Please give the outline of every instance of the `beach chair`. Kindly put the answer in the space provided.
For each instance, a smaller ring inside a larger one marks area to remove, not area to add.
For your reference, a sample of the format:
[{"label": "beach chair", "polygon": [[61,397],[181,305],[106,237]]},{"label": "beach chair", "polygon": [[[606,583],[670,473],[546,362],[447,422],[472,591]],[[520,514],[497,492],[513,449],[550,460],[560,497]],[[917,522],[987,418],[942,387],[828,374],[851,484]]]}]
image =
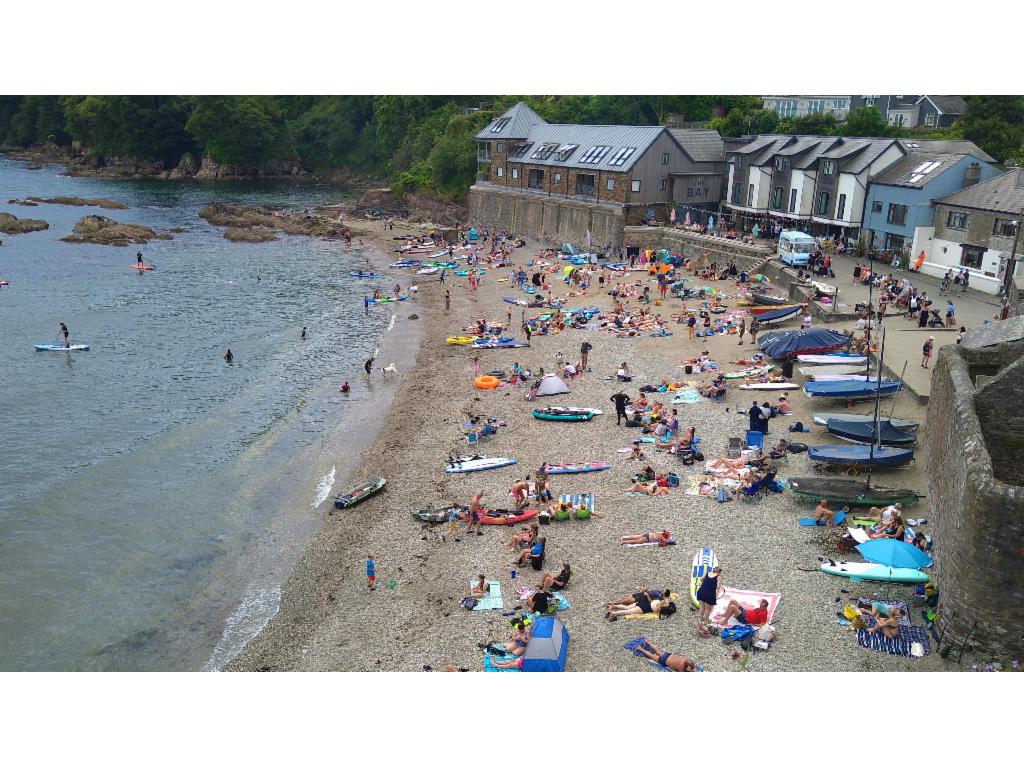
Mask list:
[{"label": "beach chair", "polygon": [[727,458],[739,458],[743,449],[741,437],[730,437],[727,452]]},{"label": "beach chair", "polygon": [[760,499],[761,496],[765,495],[766,489],[762,481],[758,481],[748,488],[740,488],[738,492],[739,498],[745,501],[751,501]]},{"label": "beach chair", "polygon": [[747,449],[753,449],[762,450],[763,446],[764,434],[756,430],[747,430],[745,442]]}]

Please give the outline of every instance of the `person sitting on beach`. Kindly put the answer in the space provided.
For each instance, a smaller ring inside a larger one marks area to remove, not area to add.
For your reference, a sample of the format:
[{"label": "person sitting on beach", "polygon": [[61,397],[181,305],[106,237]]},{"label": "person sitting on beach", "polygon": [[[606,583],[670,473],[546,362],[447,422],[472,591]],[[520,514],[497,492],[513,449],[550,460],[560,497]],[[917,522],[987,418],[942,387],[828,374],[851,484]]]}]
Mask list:
[{"label": "person sitting on beach", "polygon": [[480,644],[484,648],[496,653],[502,652],[506,654],[511,654],[514,658],[505,662],[491,661],[496,667],[503,664],[505,668],[516,666],[516,662],[526,652],[532,633],[531,627],[521,619],[514,624],[513,634],[509,642],[501,644]]},{"label": "person sitting on beach", "polygon": [[887,523],[883,523],[879,530],[868,534],[870,538],[891,538],[903,541],[905,534],[905,524],[900,514],[894,513],[891,519]]},{"label": "person sitting on beach", "polygon": [[653,614],[661,618],[666,618],[676,612],[676,606],[674,602],[665,598],[658,600],[649,601],[643,600],[628,606],[622,605],[613,605],[606,613],[606,618],[613,621],[622,616],[632,615]]},{"label": "person sitting on beach", "polygon": [[561,570],[556,576],[548,572],[544,572],[540,582],[537,586],[537,590],[551,590],[560,591],[566,587],[571,577],[571,570],[569,562],[564,562]]},{"label": "person sitting on beach", "polygon": [[756,608],[742,605],[734,599],[730,599],[721,618],[716,623],[722,626],[727,626],[730,619],[735,618],[740,624],[757,625],[762,625],[768,622],[768,610],[769,604],[766,599],[762,599]]},{"label": "person sitting on beach", "polygon": [[646,483],[642,482],[637,482],[627,489],[627,492],[640,493],[652,496],[656,496],[667,495],[669,490],[667,485],[660,485],[657,479],[655,481]]},{"label": "person sitting on beach", "polygon": [[898,616],[900,612],[899,609],[886,603],[879,601],[873,601],[866,607],[859,607],[858,609],[863,616],[870,616],[875,619],[883,618],[887,618],[894,614]]},{"label": "person sitting on beach", "polygon": [[790,415],[792,411],[788,401],[788,398],[784,395],[779,398],[778,406],[776,406],[776,410],[779,415]]},{"label": "person sitting on beach", "polygon": [[665,598],[671,598],[672,594],[671,588],[666,587],[659,589],[651,589],[641,590],[632,594],[605,604],[607,612],[615,605],[627,606],[632,605],[641,600],[645,600],[648,602]]},{"label": "person sitting on beach", "polygon": [[623,461],[638,460],[636,461],[642,460],[646,458],[644,453],[643,453],[639,444],[634,444],[630,455],[624,458]]},{"label": "person sitting on beach", "polygon": [[696,664],[692,659],[686,656],[664,651],[650,641],[646,641],[636,648],[635,652],[671,671],[678,672],[696,672]]},{"label": "person sitting on beach", "polygon": [[525,602],[529,611],[543,615],[549,613],[550,609],[556,606],[558,602],[556,598],[549,592],[541,590],[534,593],[527,598]]},{"label": "person sitting on beach", "polygon": [[630,535],[625,535],[620,538],[620,545],[649,544],[657,544],[658,547],[663,547],[671,544],[671,538],[670,533],[666,530],[654,533],[646,532],[642,534]]},{"label": "person sitting on beach", "polygon": [[627,363],[623,361],[617,371],[616,376],[619,381],[627,382],[632,381],[632,376],[630,375]]},{"label": "person sitting on beach", "polygon": [[876,617],[874,626],[866,629],[868,633],[874,633],[880,630],[884,636],[890,639],[895,639],[899,633],[899,621],[901,613],[900,609],[893,607],[889,611],[888,615]]},{"label": "person sitting on beach", "polygon": [[782,458],[786,455],[788,448],[788,441],[782,437],[769,452],[769,457],[773,459],[778,459]]},{"label": "person sitting on beach", "polygon": [[834,510],[829,509],[827,499],[821,499],[818,504],[813,513],[815,523],[819,525],[824,524],[833,527],[835,526],[834,518],[835,514]]},{"label": "person sitting on beach", "polygon": [[479,574],[478,581],[471,588],[470,593],[470,597],[481,600],[490,592],[490,584],[486,579],[484,574]]},{"label": "person sitting on beach", "polygon": [[529,549],[525,549],[518,555],[514,564],[519,565],[523,565],[528,559],[533,563],[538,560],[543,561],[544,551],[546,543],[546,538],[542,537],[536,540]]},{"label": "person sitting on beach", "polygon": [[507,544],[509,548],[520,550],[530,548],[538,537],[539,527],[536,523],[524,528],[519,532],[513,535]]}]

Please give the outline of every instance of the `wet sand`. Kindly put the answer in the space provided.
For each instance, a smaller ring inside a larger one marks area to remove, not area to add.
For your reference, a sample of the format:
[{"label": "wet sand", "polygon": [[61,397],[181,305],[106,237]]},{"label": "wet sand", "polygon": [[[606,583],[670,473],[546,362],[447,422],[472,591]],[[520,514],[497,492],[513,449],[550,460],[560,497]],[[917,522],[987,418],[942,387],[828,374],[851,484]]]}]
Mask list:
[{"label": "wet sand", "polygon": [[[635,401],[639,386],[663,379],[709,381],[713,373],[685,375],[678,363],[707,349],[725,372],[741,367],[729,362],[756,350],[729,335],[689,341],[684,326],[669,322],[670,338],[616,338],[605,331],[589,330],[534,337],[530,348],[480,351],[481,371],[508,370],[515,360],[526,368],[553,370],[557,351],[575,361],[583,338],[591,341],[590,373],[570,384],[571,394],[539,399],[538,404],[597,407],[606,412],[589,423],[540,422],[532,417],[524,386],[487,391],[472,388],[472,350],[444,343],[480,316],[503,321],[510,306],[499,297],[521,293],[500,282],[511,270],[489,270],[478,291],[471,291],[465,278],[418,277],[419,299],[401,306],[420,315],[424,335],[414,371],[401,371],[401,386],[387,414],[367,414],[367,419],[384,418],[378,438],[364,457],[356,476],[384,475],[389,481],[384,493],[348,511],[334,510],[284,586],[280,612],[226,668],[234,670],[420,670],[424,664],[483,669],[479,641],[508,639],[510,621],[499,612],[469,612],[458,606],[470,579],[480,572],[501,582],[506,612],[516,608],[515,587],[536,584],[537,572],[513,566],[506,526],[484,526],[484,535],[449,537],[446,526],[427,527],[409,514],[430,504],[467,503],[474,492],[483,489],[485,506],[508,507],[510,484],[546,461],[609,461],[614,467],[604,472],[550,477],[553,494],[594,491],[600,518],[541,526],[547,541],[546,570],[557,571],[564,560],[571,563],[574,575],[565,593],[573,607],[558,614],[570,633],[568,671],[653,671],[621,647],[627,640],[643,634],[662,647],[692,656],[709,671],[733,669],[732,646],[700,637],[686,596],[677,614],[663,621],[603,619],[605,601],[643,588],[668,585],[681,594],[688,593],[690,562],[699,547],[713,546],[723,566],[725,586],[783,594],[774,620],[778,634],[769,651],[753,654],[748,670],[859,671],[937,668],[938,658],[908,659],[859,648],[853,633],[835,624],[841,601],[859,596],[910,600],[910,586],[853,583],[818,572],[819,557],[836,557],[837,531],[797,526],[796,518],[808,515],[814,506],[787,493],[725,503],[683,494],[687,478],[701,473],[701,465],[686,467],[677,459],[645,446],[652,467],[681,475],[682,486],[659,498],[626,497],[629,476],[641,468],[619,453],[640,431],[616,425],[610,397],[621,385],[607,378],[626,360],[635,378],[625,389]],[[747,417],[737,413],[754,399],[775,401],[777,393],[739,391],[733,383],[724,402],[677,406],[681,426],[695,425],[707,460],[726,455],[727,437],[745,435]],[[446,475],[442,469],[449,454],[469,452],[460,426],[473,414],[496,415],[509,423],[478,450],[491,456],[515,456],[517,466],[466,475]],[[813,410],[842,410],[841,405],[813,402],[797,389],[790,394],[795,415],[773,419],[766,442],[792,436],[784,428],[795,420],[811,425]],[[875,474],[876,484],[927,489],[921,447],[918,461],[907,469]],[[665,548],[622,548],[619,535],[668,528],[679,545]],[[391,249],[391,234],[418,231],[412,225],[396,223],[394,232],[379,233],[377,224],[354,223],[353,233]],[[790,454],[779,476],[815,475],[805,454]],[[567,306],[612,306],[593,281],[589,297],[570,299]],[[377,563],[378,589],[367,591],[363,564],[370,553]],[[699,302],[670,299],[656,310],[665,318]],[[904,398],[897,405],[896,416],[923,418],[925,411]],[[835,442],[819,426],[798,439],[811,444]],[[539,248],[534,244],[514,252],[513,263],[523,265]],[[925,500],[907,510],[909,517],[934,517]],[[712,283],[727,294],[737,293],[732,283]],[[444,289],[452,293],[452,310],[444,311]],[[566,284],[555,281],[554,295],[566,295]],[[511,306],[517,330],[522,308]],[[864,403],[851,412],[869,413],[872,405]]]}]

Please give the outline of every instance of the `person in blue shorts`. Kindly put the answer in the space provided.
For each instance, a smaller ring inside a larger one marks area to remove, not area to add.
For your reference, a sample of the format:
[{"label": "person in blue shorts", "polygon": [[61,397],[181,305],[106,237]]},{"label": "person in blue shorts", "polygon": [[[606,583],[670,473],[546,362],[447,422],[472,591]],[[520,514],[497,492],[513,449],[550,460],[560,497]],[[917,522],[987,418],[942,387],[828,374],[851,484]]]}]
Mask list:
[{"label": "person in blue shorts", "polygon": [[375,562],[369,554],[367,557],[366,566],[367,583],[370,590],[374,590],[376,577],[375,572]]}]

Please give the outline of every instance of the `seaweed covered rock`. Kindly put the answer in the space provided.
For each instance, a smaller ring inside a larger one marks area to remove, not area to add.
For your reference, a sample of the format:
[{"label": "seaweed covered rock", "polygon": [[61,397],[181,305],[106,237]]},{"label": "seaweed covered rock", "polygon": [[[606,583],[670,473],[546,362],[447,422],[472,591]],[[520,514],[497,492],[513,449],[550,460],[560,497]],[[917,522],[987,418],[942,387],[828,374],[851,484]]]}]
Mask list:
[{"label": "seaweed covered rock", "polygon": [[[328,240],[347,239],[348,229],[341,223],[314,216],[307,217],[304,213],[282,211],[266,206],[238,205],[222,203],[211,203],[200,209],[199,216],[212,225],[241,230],[259,228],[277,231],[285,234],[315,237]],[[264,240],[252,240],[252,242],[261,242]]]},{"label": "seaweed covered rock", "polygon": [[74,226],[73,233],[62,238],[62,241],[73,243],[87,243],[118,246],[126,246],[130,244],[145,244],[154,239],[165,240],[173,239],[170,234],[156,231],[143,225],[123,224],[103,216],[91,215],[81,218]]},{"label": "seaweed covered rock", "polygon": [[20,219],[10,213],[0,212],[0,233],[11,235],[44,230],[48,229],[49,225],[46,221],[35,219]]}]

